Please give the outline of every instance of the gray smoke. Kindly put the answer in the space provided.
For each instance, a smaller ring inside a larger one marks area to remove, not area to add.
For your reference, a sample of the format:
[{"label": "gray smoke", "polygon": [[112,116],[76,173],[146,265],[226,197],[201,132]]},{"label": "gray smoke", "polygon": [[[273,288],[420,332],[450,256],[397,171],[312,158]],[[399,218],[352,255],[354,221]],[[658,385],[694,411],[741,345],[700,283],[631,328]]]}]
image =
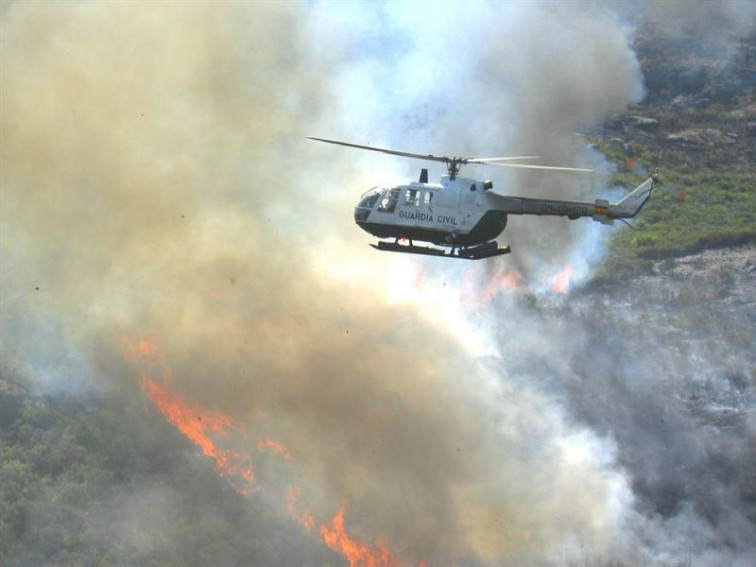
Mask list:
[{"label": "gray smoke", "polygon": [[[747,275],[756,261],[756,249],[746,248],[737,252],[708,252],[697,258],[681,259],[668,268],[672,278],[648,277],[609,292],[594,291],[559,302],[543,298],[523,302],[506,295],[496,299],[496,323],[504,360],[492,363],[509,379],[524,380],[560,400],[577,421],[590,427],[600,437],[614,440],[616,466],[623,471],[635,497],[634,508],[638,514],[622,538],[635,550],[615,557],[622,562],[650,564],[746,565],[753,561],[756,511],[753,500],[754,480],[753,373],[756,363],[750,348],[753,340],[753,279]],[[513,336],[523,337],[512,350]]]},{"label": "gray smoke", "polygon": [[[363,541],[384,538],[403,562],[552,564],[598,556],[623,561],[688,558],[682,550],[704,529],[717,550],[728,545],[733,557],[743,557],[752,524],[726,499],[720,524],[701,512],[690,494],[706,483],[669,495],[664,487],[679,484],[655,458],[672,444],[697,471],[708,471],[706,461],[690,449],[695,437],[664,429],[671,443],[649,443],[658,429],[645,430],[632,420],[636,413],[659,411],[648,369],[628,353],[621,382],[602,383],[613,355],[634,345],[635,334],[607,341],[608,331],[587,317],[565,318],[563,311],[533,309],[533,294],[504,295],[474,323],[455,307],[464,291],[479,306],[490,283],[516,268],[533,288],[563,268],[593,234],[592,228],[559,220],[514,220],[505,235],[519,255],[475,269],[376,254],[354,230],[349,210],[362,187],[415,174],[417,163],[399,166],[387,156],[368,156],[306,142],[306,134],[438,154],[538,154],[557,166],[601,164],[574,132],[598,125],[643,94],[629,30],[610,9],[544,4],[455,6],[303,4],[57,4],[14,4],[3,14],[2,199],[3,306],[2,345],[46,391],[82,389],[130,399],[138,395],[139,369],[122,359],[124,337],[150,337],[162,347],[178,394],[233,417],[242,430],[275,439],[289,446],[294,462],[260,471],[263,498],[283,518],[286,505],[275,498],[297,483],[315,516],[326,521],[344,504],[348,530]],[[93,542],[145,521],[146,501],[176,502],[176,491],[149,484],[143,487],[113,485],[116,501],[130,502],[128,513],[118,519],[101,510]],[[498,170],[490,174],[501,192],[574,198],[600,193],[601,180],[509,176]],[[622,405],[625,389],[637,411],[609,416],[611,403]],[[139,529],[133,543],[149,550],[160,544]],[[499,351],[493,362],[475,357],[484,342]],[[459,341],[458,330],[469,328],[483,339]],[[600,392],[608,403],[592,407],[584,397]],[[171,522],[163,514],[145,523],[158,529]],[[597,341],[605,355],[585,367]],[[150,406],[129,405],[135,423]],[[657,512],[667,540],[652,532]],[[720,537],[731,524],[740,530],[729,540]],[[670,376],[679,369],[680,359],[668,359]],[[600,258],[602,235],[590,253]],[[250,451],[242,435],[234,448]],[[60,359],[72,367],[61,374]]]},{"label": "gray smoke", "polygon": [[642,2],[638,5],[629,2],[624,5],[625,13],[629,18],[635,13],[636,18],[644,20],[657,28],[662,37],[676,38],[691,44],[696,43],[709,50],[726,50],[734,46],[738,39],[754,30],[756,26],[756,8],[753,3],[746,0],[725,0],[717,2],[709,2],[705,0],[691,0],[687,2],[681,2],[677,0],[656,0],[649,2]]}]

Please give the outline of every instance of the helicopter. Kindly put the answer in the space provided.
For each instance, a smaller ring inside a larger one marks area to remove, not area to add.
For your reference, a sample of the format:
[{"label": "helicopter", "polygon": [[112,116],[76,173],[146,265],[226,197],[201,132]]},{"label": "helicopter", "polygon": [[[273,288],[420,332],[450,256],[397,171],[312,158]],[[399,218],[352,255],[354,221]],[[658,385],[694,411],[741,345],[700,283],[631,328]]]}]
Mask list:
[{"label": "helicopter", "polygon": [[[581,217],[592,217],[594,221],[610,225],[617,219],[622,220],[635,217],[648,200],[659,182],[657,173],[651,174],[645,181],[616,203],[597,198],[594,203],[545,199],[504,196],[491,191],[494,183],[458,176],[461,165],[480,164],[529,169],[588,172],[592,169],[535,165],[516,163],[503,163],[508,161],[537,159],[537,156],[482,158],[437,156],[404,152],[314,137],[307,138],[313,140],[410,158],[445,163],[449,174],[441,177],[440,184],[428,183],[428,169],[422,168],[418,181],[389,188],[374,187],[362,195],[354,211],[354,219],[359,227],[382,240],[370,246],[378,250],[474,260],[499,256],[512,252],[509,245],[500,247],[495,240],[505,229],[508,215],[542,215],[565,216],[572,221]],[[428,243],[435,246],[417,246],[414,241]]]}]

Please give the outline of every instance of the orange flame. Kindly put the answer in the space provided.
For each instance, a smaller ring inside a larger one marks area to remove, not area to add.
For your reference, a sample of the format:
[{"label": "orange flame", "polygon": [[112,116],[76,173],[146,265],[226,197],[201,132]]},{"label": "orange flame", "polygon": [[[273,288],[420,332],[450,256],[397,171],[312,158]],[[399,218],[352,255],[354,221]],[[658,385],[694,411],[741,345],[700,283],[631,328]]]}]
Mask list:
[{"label": "orange flame", "polygon": [[[205,410],[198,403],[190,404],[181,396],[170,391],[169,386],[172,373],[164,360],[164,356],[156,344],[142,339],[136,343],[128,343],[123,356],[128,361],[140,363],[141,369],[141,386],[146,395],[159,411],[184,435],[200,448],[202,455],[213,459],[216,472],[230,479],[236,477],[250,483],[255,481],[254,468],[249,455],[217,447],[210,435],[223,435],[233,427],[232,418],[222,413]],[[162,377],[162,384],[151,377],[150,370],[158,370]],[[249,494],[250,490],[236,486],[232,481],[231,483],[235,490],[244,495]]]},{"label": "orange flame", "polygon": [[344,526],[344,519],[345,509],[343,505],[331,522],[331,529],[326,524],[321,525],[320,532],[324,542],[329,548],[343,556],[349,563],[351,567],[390,567],[399,565],[397,560],[382,540],[373,546],[352,540],[346,532]]},{"label": "orange flame", "polygon": [[522,287],[522,275],[516,271],[506,271],[491,277],[487,276],[484,280],[485,283],[481,284],[475,281],[475,268],[470,268],[464,273],[460,297],[460,301],[465,305],[472,306],[486,306],[505,291],[511,292],[520,290]]},{"label": "orange flame", "polygon": [[308,533],[313,533],[316,525],[316,521],[314,517],[301,503],[301,490],[297,485],[289,488],[287,495],[287,509],[290,515],[294,520],[305,528]]},{"label": "orange flame", "polygon": [[277,454],[283,458],[287,460],[293,459],[291,453],[287,447],[280,443],[270,439],[263,439],[258,441],[257,446],[257,451],[263,451],[266,449],[270,449]]},{"label": "orange flame", "polygon": [[518,290],[521,286],[522,275],[519,272],[513,271],[503,273],[499,278],[494,279],[496,286],[495,290],[497,294],[501,289],[513,290]]},{"label": "orange flame", "polygon": [[[235,428],[231,417],[220,412],[208,411],[198,403],[190,403],[169,389],[172,372],[156,343],[142,339],[134,341],[125,338],[124,360],[140,365],[142,389],[158,410],[183,434],[200,448],[202,455],[213,459],[215,472],[227,479],[233,488],[242,495],[248,496],[252,490],[236,486],[234,479],[239,478],[249,484],[255,481],[254,468],[249,455],[218,447],[214,441],[215,437],[225,435]],[[399,562],[382,539],[373,545],[356,541],[347,534],[344,525],[345,508],[343,505],[331,522],[331,526],[321,522],[320,533],[324,543],[332,550],[346,559],[351,567],[399,567]],[[317,523],[315,517],[301,502],[301,491],[297,485],[287,490],[287,509],[292,518],[311,534],[315,532]],[[281,457],[288,460],[292,458],[290,451],[281,443],[268,439],[262,439],[257,442],[257,451],[269,449]],[[160,375],[160,382],[153,377],[153,373]],[[262,416],[262,410],[257,409],[258,416]],[[425,563],[421,561],[420,566],[425,567]]]},{"label": "orange flame", "polygon": [[552,279],[552,292],[559,294],[565,294],[569,290],[571,278],[575,271],[573,267],[568,266]]},{"label": "orange flame", "polygon": [[[331,528],[325,523],[320,524],[320,534],[325,544],[333,551],[345,558],[351,567],[399,567],[399,563],[384,541],[379,540],[377,544],[372,545],[356,541],[347,534],[344,525],[345,506],[342,506],[331,522]],[[308,533],[313,533],[316,526],[315,518],[302,503],[301,489],[297,485],[290,487],[287,493],[287,508],[291,517],[306,529]]]}]

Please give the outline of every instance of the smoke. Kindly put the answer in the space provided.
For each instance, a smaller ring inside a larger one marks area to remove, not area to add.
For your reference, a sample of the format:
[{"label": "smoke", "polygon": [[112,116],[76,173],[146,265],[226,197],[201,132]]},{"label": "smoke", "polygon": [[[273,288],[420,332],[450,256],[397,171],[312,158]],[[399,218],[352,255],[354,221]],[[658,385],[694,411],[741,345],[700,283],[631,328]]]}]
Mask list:
[{"label": "smoke", "polygon": [[661,0],[663,1],[642,2],[639,9],[630,4],[625,7],[637,10],[636,15],[659,27],[664,36],[690,42],[704,43],[706,49],[719,49],[726,48],[739,38],[748,34],[756,27],[756,9],[751,2],[743,0],[729,0],[713,3],[702,0],[693,0],[689,2],[680,2],[673,0]]},{"label": "smoke", "polygon": [[624,472],[634,497],[633,507],[638,513],[620,539],[632,547],[620,554],[622,563],[714,565],[718,564],[749,565],[754,555],[753,454],[753,397],[752,310],[732,310],[729,302],[752,303],[753,285],[745,275],[732,278],[726,274],[746,274],[755,259],[752,247],[737,254],[708,252],[701,258],[676,260],[665,276],[648,277],[612,291],[575,295],[567,302],[555,302],[546,296],[523,301],[506,292],[493,300],[497,317],[489,322],[504,347],[493,365],[512,379],[522,380],[559,400],[574,419],[602,438],[609,437],[616,443],[612,461]]},{"label": "smoke", "polygon": [[[394,43],[409,43],[407,54],[390,56],[379,73],[374,80],[384,99],[383,111],[389,108],[399,126],[386,141],[398,149],[444,155],[490,156],[523,155],[543,156],[539,164],[594,167],[599,171],[594,176],[554,173],[535,175],[531,172],[510,175],[500,168],[467,166],[462,175],[492,178],[497,191],[507,194],[579,200],[605,196],[602,181],[607,167],[602,157],[589,150],[581,133],[599,127],[607,117],[642,99],[643,87],[639,65],[630,46],[632,36],[615,12],[594,5],[527,2],[522,4],[451,5],[439,10],[418,2],[407,8],[388,5],[388,25],[395,25]],[[505,239],[514,249],[527,242],[528,254],[514,254],[508,263],[535,279],[547,277],[542,266],[561,261],[574,249],[575,241],[603,241],[605,235],[588,224],[555,222],[551,219],[510,217]],[[417,165],[410,162],[406,175],[416,177]],[[592,250],[590,264],[598,260],[599,250]]]},{"label": "smoke", "polygon": [[[647,439],[629,424],[603,421],[580,396],[600,389],[599,372],[572,364],[608,331],[528,311],[528,295],[512,295],[472,321],[456,307],[465,280],[479,296],[478,282],[500,277],[499,268],[469,268],[375,253],[353,226],[350,209],[361,188],[415,174],[417,164],[397,165],[389,158],[313,144],[303,137],[317,135],[435,154],[500,155],[534,152],[555,165],[600,165],[574,132],[596,126],[643,95],[629,31],[609,9],[545,4],[413,5],[299,4],[91,4],[25,3],[11,5],[2,16],[3,55],[0,163],[3,172],[2,233],[3,272],[2,350],[25,363],[45,391],[75,388],[126,397],[138,389],[138,370],[121,357],[125,337],[148,336],[162,345],[176,390],[206,407],[228,413],[247,431],[262,431],[288,446],[294,462],[282,471],[262,471],[260,484],[270,505],[296,481],[317,517],[330,518],[345,503],[347,525],[364,539],[384,538],[402,561],[444,563],[557,563],[587,556],[647,560],[663,544],[650,541],[651,553],[634,552],[648,524],[639,503],[659,502],[664,483],[645,485],[629,477],[628,469],[652,479],[659,445],[636,467],[632,458]],[[528,286],[556,274],[595,237],[594,228],[559,220],[513,219],[505,234],[517,253],[502,271],[519,271]],[[491,171],[500,192],[572,199],[600,190],[581,178],[513,176]],[[102,524],[137,525],[148,502],[176,502],[176,490],[152,486],[119,490],[117,501],[132,502],[123,519],[98,510]],[[673,560],[703,522],[681,496],[677,516],[665,507],[665,529],[683,544],[669,550]],[[132,543],[148,552],[166,544],[139,529]],[[566,374],[586,381],[573,390],[548,388]],[[170,539],[169,516],[157,516],[150,525]],[[495,348],[499,359],[478,359],[482,346]],[[648,408],[656,399],[646,391],[633,403]],[[60,378],[61,357],[75,367]],[[108,529],[92,533],[92,542],[108,539]],[[624,394],[608,387],[605,396],[616,401]],[[622,351],[624,341],[605,349]]]}]

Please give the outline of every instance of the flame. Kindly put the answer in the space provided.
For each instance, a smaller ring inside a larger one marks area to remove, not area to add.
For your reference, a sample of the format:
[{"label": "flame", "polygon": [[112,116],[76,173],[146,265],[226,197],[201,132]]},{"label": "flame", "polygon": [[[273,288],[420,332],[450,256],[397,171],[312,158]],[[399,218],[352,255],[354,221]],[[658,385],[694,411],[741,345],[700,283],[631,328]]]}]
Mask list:
[{"label": "flame", "polygon": [[[250,490],[236,485],[231,479],[239,478],[248,483],[255,482],[254,467],[249,455],[231,450],[219,448],[210,436],[225,436],[234,426],[232,419],[223,413],[206,410],[198,403],[189,404],[183,397],[169,390],[172,373],[167,365],[163,354],[155,343],[142,339],[135,343],[128,342],[123,357],[128,361],[138,363],[141,367],[141,386],[146,396],[155,406],[174,426],[200,449],[203,456],[210,458],[214,461],[214,469],[220,475],[228,478],[235,490],[244,495],[249,494]],[[162,384],[152,377],[151,371],[158,371],[162,378]]]},{"label": "flame", "polygon": [[486,275],[482,278],[483,284],[476,280],[476,268],[469,268],[464,274],[460,296],[460,300],[464,305],[471,306],[487,306],[497,297],[506,291],[510,292],[522,289],[522,275],[516,271],[504,271],[494,276]]},{"label": "flame", "polygon": [[568,266],[556,275],[552,280],[552,292],[559,294],[565,294],[569,289],[571,278],[575,271],[573,267]]},{"label": "flame", "polygon": [[[225,437],[231,432],[243,437],[249,437],[245,431],[237,430],[230,416],[220,412],[206,410],[197,402],[191,403],[170,390],[172,372],[165,360],[165,356],[156,343],[145,339],[133,340],[126,338],[123,355],[125,360],[137,364],[140,369],[142,390],[160,413],[201,450],[201,454],[212,459],[216,473],[226,478],[234,489],[242,495],[249,496],[252,490],[236,485],[236,479],[242,479],[247,487],[255,482],[254,468],[250,455],[219,447],[214,439]],[[319,523],[322,540],[331,549],[349,562],[350,567],[399,567],[399,562],[382,539],[373,544],[356,541],[347,534],[344,524],[345,506],[341,507],[331,523],[318,522],[315,517],[302,503],[301,489],[294,485],[286,492],[288,514],[309,533],[314,534]],[[258,451],[269,449],[282,458],[288,460],[293,459],[291,453],[285,445],[270,439],[259,439],[256,446]],[[264,413],[258,407],[257,414],[261,418]],[[159,380],[152,376],[160,376]]]},{"label": "flame", "polygon": [[[381,540],[372,545],[354,540],[347,533],[344,525],[345,507],[343,504],[331,521],[331,525],[321,522],[319,530],[324,543],[333,551],[345,558],[349,563],[350,567],[399,567],[400,564],[385,542]],[[317,523],[315,518],[302,503],[301,489],[295,485],[290,488],[287,493],[287,508],[292,518],[305,528],[308,533],[314,533]],[[420,566],[425,565],[421,561]]]},{"label": "flame", "polygon": [[344,520],[345,508],[343,504],[332,521],[330,529],[326,524],[321,525],[320,532],[324,542],[329,548],[343,556],[349,563],[350,567],[390,567],[399,565],[397,560],[381,539],[375,546],[358,542],[349,537],[344,527]]},{"label": "flame", "polygon": [[266,449],[271,449],[275,453],[287,460],[292,460],[292,455],[288,448],[282,444],[276,441],[269,439],[260,439],[257,444],[257,451],[263,451]]},{"label": "flame", "polygon": [[495,286],[495,292],[498,294],[502,290],[519,290],[522,286],[522,275],[516,271],[508,271],[493,279],[492,281]]},{"label": "flame", "polygon": [[316,526],[316,521],[314,517],[301,503],[301,489],[297,486],[291,486],[287,493],[287,509],[290,515],[294,520],[305,528],[308,533],[313,533]]}]

